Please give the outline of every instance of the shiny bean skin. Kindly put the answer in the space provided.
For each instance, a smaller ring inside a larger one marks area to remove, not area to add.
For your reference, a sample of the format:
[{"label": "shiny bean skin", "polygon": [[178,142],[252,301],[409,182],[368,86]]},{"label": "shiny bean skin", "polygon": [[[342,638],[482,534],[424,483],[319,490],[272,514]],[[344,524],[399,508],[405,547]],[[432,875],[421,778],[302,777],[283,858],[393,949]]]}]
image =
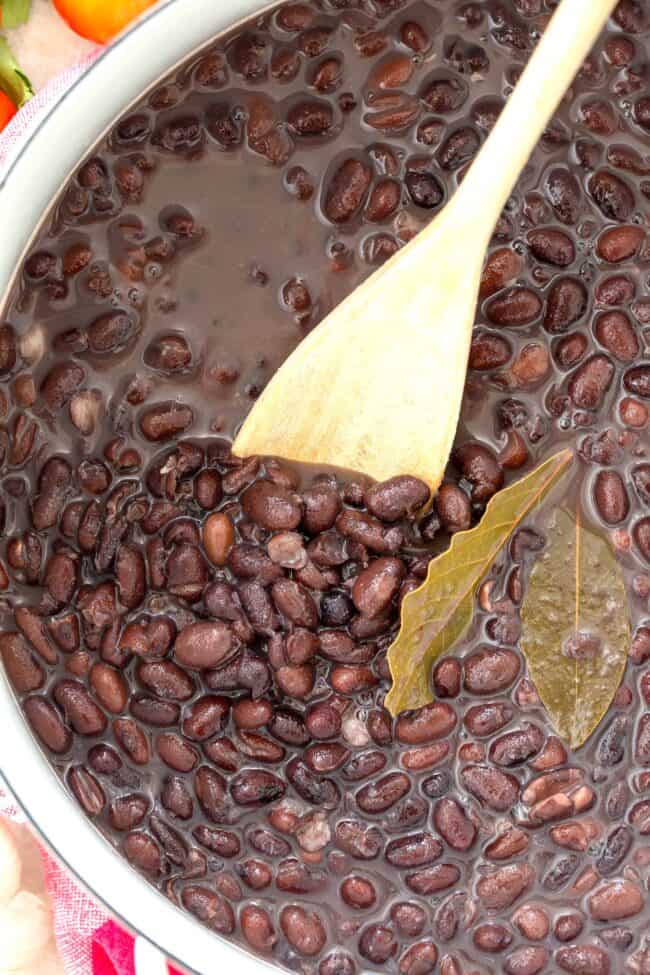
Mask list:
[{"label": "shiny bean skin", "polygon": [[291,907],[287,906],[280,912],[280,925],[285,936],[294,949],[301,955],[305,957],[311,957],[321,952],[327,940],[327,934],[319,915],[313,911],[309,911],[297,906]]},{"label": "shiny bean skin", "polygon": [[80,683],[70,680],[61,680],[54,689],[54,698],[64,712],[67,719],[78,734],[83,735],[96,735],[100,733],[106,728],[107,722],[103,713],[90,697],[84,687]]},{"label": "shiny bean skin", "polygon": [[385,812],[409,792],[411,785],[409,778],[405,774],[396,772],[387,775],[373,783],[363,787],[357,794],[356,801],[360,809],[367,813],[375,814]]},{"label": "shiny bean skin", "polygon": [[64,724],[58,712],[50,702],[45,697],[33,696],[26,699],[23,706],[27,720],[40,741],[47,747],[56,754],[62,754],[68,750],[72,742],[72,737],[69,730]]}]

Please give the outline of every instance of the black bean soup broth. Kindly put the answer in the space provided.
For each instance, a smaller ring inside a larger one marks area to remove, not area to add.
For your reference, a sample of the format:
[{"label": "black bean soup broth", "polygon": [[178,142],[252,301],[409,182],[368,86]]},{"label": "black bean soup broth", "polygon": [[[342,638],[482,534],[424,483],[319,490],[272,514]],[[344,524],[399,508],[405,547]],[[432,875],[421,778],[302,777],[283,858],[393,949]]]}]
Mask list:
[{"label": "black bean soup broth", "polygon": [[[442,209],[481,146],[555,7],[555,0],[314,0],[285,4],[228,35],[153,89],[70,178],[20,271],[0,327],[1,656],[30,726],[78,802],[112,844],[172,900],[216,931],[293,970],[330,975],[382,969],[407,975],[565,972],[582,975],[650,972],[647,926],[650,876],[650,463],[647,456],[650,400],[650,96],[650,3],[623,0],[546,132],[495,229],[483,277],[461,423],[447,478],[428,514],[418,517],[428,491],[413,477],[373,486],[361,478],[231,457],[230,438],[273,373],[313,325]],[[611,541],[627,574],[633,631],[628,669],[607,718],[576,754],[556,737],[519,653],[519,606],[542,536],[530,527],[517,534],[480,589],[470,634],[433,669],[434,704],[392,720],[382,705],[390,681],[385,654],[397,631],[400,600],[423,581],[430,558],[479,518],[490,496],[566,444],[579,456],[571,486],[588,524]]]}]

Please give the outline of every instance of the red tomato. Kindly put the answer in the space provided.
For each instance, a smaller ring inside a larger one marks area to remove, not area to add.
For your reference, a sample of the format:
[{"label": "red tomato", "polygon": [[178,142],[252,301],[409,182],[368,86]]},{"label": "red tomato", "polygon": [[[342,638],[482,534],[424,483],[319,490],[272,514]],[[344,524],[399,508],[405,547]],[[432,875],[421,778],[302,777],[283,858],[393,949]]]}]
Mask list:
[{"label": "red tomato", "polygon": [[0,91],[0,131],[6,127],[6,126],[16,113],[17,110],[14,104],[11,100],[4,92]]},{"label": "red tomato", "polygon": [[133,20],[146,9],[154,4],[157,0],[54,0],[54,6],[75,32],[97,43],[107,43]]}]

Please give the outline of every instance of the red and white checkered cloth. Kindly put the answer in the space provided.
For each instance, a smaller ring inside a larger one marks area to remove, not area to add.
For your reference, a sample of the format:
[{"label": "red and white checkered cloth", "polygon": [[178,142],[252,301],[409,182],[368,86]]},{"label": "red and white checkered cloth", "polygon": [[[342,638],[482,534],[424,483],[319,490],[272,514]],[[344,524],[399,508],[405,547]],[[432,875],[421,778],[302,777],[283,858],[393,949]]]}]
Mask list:
[{"label": "red and white checkered cloth", "polygon": [[[56,939],[66,975],[157,975],[164,971],[164,963],[156,959],[155,952],[136,950],[136,942],[133,936],[110,918],[102,906],[91,897],[45,848],[41,847],[47,887],[52,902]],[[0,815],[17,822],[24,822],[24,814],[4,787],[0,778]],[[182,975],[171,966],[167,966],[169,975]]]},{"label": "red and white checkered cloth", "polygon": [[[43,847],[42,852],[48,888],[53,904],[56,938],[66,975],[157,975],[164,970],[163,963],[147,962],[148,951],[137,952],[134,937],[112,920],[106,912]],[[90,65],[99,53],[99,49],[78,64],[58,76],[21,109],[0,136],[0,176],[20,146],[51,108]],[[25,820],[22,812],[4,788],[0,778],[0,814],[17,821]],[[169,975],[182,975],[169,966]]]}]

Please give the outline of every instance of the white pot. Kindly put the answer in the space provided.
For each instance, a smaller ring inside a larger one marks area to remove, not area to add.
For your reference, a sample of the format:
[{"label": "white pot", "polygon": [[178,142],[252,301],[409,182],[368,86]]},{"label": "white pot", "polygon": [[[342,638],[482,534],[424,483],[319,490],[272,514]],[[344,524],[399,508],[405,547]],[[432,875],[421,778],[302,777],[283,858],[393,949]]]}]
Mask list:
[{"label": "white pot", "polygon": [[[4,302],[16,269],[39,223],[72,170],[91,147],[132,102],[137,101],[152,84],[220,32],[252,14],[276,5],[264,0],[163,0],[140,22],[108,48],[43,121],[16,158],[0,185],[0,308]],[[270,966],[215,935],[174,906],[143,879],[108,844],[70,798],[32,738],[4,676],[0,672],[0,769],[14,794],[53,851],[104,904],[116,916],[175,961],[200,975],[212,975],[234,969],[238,975],[258,975]],[[136,952],[137,975],[160,975],[165,970],[161,958],[144,942],[139,940]]]}]

